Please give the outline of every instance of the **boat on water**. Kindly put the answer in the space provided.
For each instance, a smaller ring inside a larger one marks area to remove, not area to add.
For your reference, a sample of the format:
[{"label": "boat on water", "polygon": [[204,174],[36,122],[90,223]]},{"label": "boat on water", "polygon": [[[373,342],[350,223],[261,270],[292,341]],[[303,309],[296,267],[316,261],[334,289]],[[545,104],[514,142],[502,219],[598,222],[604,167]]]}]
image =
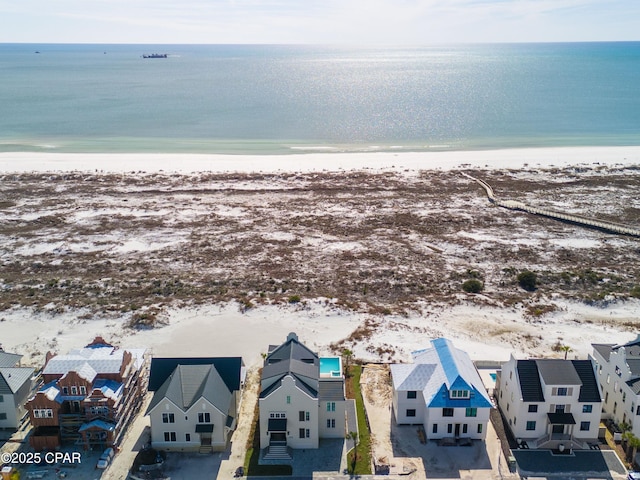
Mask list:
[{"label": "boat on water", "polygon": [[142,57],[145,58],[167,58],[168,56],[169,55],[165,53],[163,54],[154,53],[152,54],[143,54]]}]

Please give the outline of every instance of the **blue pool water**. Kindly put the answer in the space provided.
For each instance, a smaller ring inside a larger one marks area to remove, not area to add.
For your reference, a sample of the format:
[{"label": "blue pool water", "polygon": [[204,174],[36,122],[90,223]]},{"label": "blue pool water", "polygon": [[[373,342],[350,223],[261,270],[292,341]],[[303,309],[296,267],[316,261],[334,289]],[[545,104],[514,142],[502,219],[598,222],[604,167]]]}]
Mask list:
[{"label": "blue pool water", "polygon": [[490,375],[493,381],[496,381],[497,375],[496,373],[490,373]]},{"label": "blue pool water", "polygon": [[320,357],[320,376],[330,376],[337,377],[341,375],[340,357]]}]

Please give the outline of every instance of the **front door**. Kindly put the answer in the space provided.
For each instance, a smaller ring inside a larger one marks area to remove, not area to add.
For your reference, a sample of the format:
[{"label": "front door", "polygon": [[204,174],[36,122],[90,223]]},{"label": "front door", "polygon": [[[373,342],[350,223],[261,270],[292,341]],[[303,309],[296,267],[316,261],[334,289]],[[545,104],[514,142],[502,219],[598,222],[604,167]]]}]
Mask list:
[{"label": "front door", "polygon": [[552,428],[552,433],[555,434],[563,434],[564,432],[564,425],[553,425]]},{"label": "front door", "polygon": [[271,432],[270,435],[270,445],[286,445],[286,433],[284,432]]},{"label": "front door", "polygon": [[460,424],[455,424],[455,437],[459,437],[460,435]]},{"label": "front door", "polygon": [[212,434],[210,433],[203,433],[205,432],[201,433],[200,432],[201,446],[211,446],[212,440]]}]

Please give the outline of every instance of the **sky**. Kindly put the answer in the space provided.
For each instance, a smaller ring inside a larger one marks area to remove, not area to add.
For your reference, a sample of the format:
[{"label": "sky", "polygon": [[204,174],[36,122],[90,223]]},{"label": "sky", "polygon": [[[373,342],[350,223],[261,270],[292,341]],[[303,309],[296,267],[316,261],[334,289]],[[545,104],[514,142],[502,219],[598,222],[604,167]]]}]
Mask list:
[{"label": "sky", "polygon": [[222,44],[377,44],[412,45],[421,44],[495,42],[617,41],[640,40],[640,0],[179,0],[0,0],[0,43],[131,43],[164,44],[187,43]]}]

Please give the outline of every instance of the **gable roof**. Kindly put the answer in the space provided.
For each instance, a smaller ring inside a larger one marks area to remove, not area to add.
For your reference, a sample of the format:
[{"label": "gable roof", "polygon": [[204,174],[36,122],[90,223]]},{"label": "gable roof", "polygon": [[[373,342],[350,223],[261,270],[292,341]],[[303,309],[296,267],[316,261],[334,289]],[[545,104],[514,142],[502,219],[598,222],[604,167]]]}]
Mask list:
[{"label": "gable roof", "polygon": [[[432,348],[419,351],[413,354],[414,364],[391,364],[391,372],[394,389],[399,390],[419,390],[423,392],[424,400],[428,407],[475,407],[480,408],[491,407],[491,403],[485,388],[479,375],[469,356],[463,351],[454,347],[449,339],[439,338],[431,341]],[[470,390],[470,398],[450,398],[449,393],[452,390]]]},{"label": "gable roof", "polygon": [[165,397],[185,412],[191,408],[197,401],[203,398],[225,414],[236,413],[231,411],[233,392],[229,389],[213,364],[202,364],[200,365],[178,365],[172,373],[155,393],[147,410],[148,414]]},{"label": "gable roof", "polygon": [[151,363],[148,388],[149,391],[156,391],[164,384],[166,380],[174,371],[178,365],[213,365],[229,390],[234,391],[240,389],[242,370],[244,364],[241,357],[179,357],[177,358],[152,358]]},{"label": "gable roof", "polygon": [[64,355],[56,355],[49,360],[42,371],[42,374],[63,375],[71,371],[77,372],[84,378],[88,379],[93,376],[100,374],[116,374],[120,372],[124,358],[125,352],[129,352],[138,369],[142,366],[145,349],[121,349],[115,348],[109,345],[102,345],[90,344],[92,345],[79,349],[75,349]]},{"label": "gable roof", "polygon": [[559,385],[576,386],[580,389],[578,400],[582,402],[602,402],[591,360],[534,359],[528,360],[517,360],[517,375],[523,402],[544,402],[545,398],[542,386],[542,380],[547,386]]},{"label": "gable roof", "polygon": [[0,368],[0,394],[13,395],[27,382],[29,382],[35,371],[33,368],[23,367],[12,367],[8,368]]}]

